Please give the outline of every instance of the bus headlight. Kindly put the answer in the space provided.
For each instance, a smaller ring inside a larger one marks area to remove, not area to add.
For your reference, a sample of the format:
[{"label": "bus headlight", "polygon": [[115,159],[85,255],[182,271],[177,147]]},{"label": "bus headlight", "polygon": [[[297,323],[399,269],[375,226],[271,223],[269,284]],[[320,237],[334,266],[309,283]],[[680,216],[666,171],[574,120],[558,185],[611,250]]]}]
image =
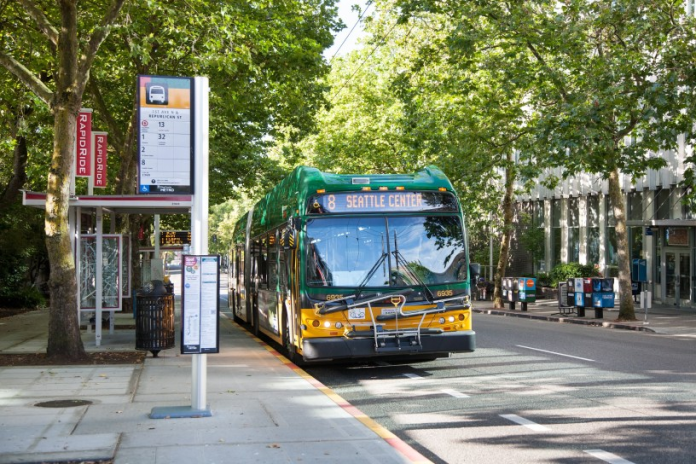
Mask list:
[{"label": "bus headlight", "polygon": [[330,321],[325,321],[324,323],[324,327],[326,328],[330,328],[331,326],[331,325]]},{"label": "bus headlight", "polygon": [[439,319],[439,323],[442,325],[443,324],[445,324],[445,319],[444,317],[440,317]]},{"label": "bus headlight", "polygon": [[335,323],[335,328],[340,329],[344,326],[343,325],[340,321]]}]

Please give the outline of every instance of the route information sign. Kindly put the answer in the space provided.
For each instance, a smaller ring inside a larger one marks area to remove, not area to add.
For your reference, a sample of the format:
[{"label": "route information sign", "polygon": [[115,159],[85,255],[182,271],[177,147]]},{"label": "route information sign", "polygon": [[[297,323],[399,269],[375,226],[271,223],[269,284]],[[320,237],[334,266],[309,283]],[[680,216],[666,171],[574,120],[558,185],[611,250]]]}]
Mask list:
[{"label": "route information sign", "polygon": [[216,255],[184,255],[182,271],[182,295],[181,354],[191,354],[219,353],[219,317],[220,257]]},{"label": "route information sign", "polygon": [[139,75],[137,85],[139,174],[138,190],[140,194],[182,193],[186,194],[193,193],[192,181],[194,136],[193,123],[193,79],[186,77],[153,76]]},{"label": "route information sign", "polygon": [[191,245],[191,231],[160,231],[160,246],[176,246]]}]

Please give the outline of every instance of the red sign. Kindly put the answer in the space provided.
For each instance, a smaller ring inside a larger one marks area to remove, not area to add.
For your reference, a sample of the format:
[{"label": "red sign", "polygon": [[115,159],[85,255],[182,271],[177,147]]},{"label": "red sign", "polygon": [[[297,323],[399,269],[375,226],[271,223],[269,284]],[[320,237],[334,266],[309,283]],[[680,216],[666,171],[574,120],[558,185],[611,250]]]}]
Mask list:
[{"label": "red sign", "polygon": [[76,127],[76,176],[81,177],[91,177],[91,123],[92,117],[91,110],[82,109],[78,115]]},{"label": "red sign", "polygon": [[105,188],[107,185],[107,133],[95,133],[94,138],[94,188]]}]

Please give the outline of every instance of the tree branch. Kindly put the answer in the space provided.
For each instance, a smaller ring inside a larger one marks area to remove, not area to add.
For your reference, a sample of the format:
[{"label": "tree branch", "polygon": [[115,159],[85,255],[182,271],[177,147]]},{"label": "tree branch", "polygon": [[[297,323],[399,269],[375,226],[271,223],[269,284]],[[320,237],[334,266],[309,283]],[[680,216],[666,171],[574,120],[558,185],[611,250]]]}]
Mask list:
[{"label": "tree branch", "polygon": [[561,82],[559,82],[557,78],[553,76],[553,72],[544,59],[538,52],[532,43],[528,39],[526,42],[527,46],[532,53],[540,64],[545,68],[546,68],[550,75],[552,81],[561,95],[564,102],[568,102],[568,96]]},{"label": "tree branch", "polygon": [[78,89],[80,93],[84,91],[89,76],[89,72],[92,64],[101,45],[107,36],[111,26],[115,21],[126,0],[114,0],[98,26],[96,26],[88,44],[87,50],[85,50],[79,64],[80,76],[80,80],[78,84]]},{"label": "tree branch", "polygon": [[17,0],[24,8],[26,12],[36,23],[39,29],[48,39],[54,51],[56,51],[58,45],[59,33],[57,29],[53,26],[45,15],[36,5],[32,0]]},{"label": "tree branch", "polygon": [[54,93],[36,76],[24,66],[11,56],[0,51],[0,64],[16,77],[43,101],[50,106],[53,98]]},{"label": "tree branch", "polygon": [[100,91],[98,83],[94,77],[92,77],[87,85],[87,89],[92,97],[99,114],[105,119],[110,135],[117,146],[122,147],[124,143],[123,134],[118,123],[116,121],[107,106]]}]

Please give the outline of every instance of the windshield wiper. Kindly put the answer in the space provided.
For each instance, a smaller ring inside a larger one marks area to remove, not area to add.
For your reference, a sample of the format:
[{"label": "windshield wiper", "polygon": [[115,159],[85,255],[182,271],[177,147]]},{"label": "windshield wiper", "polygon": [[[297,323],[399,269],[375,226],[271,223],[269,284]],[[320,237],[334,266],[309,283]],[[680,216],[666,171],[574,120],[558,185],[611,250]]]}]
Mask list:
[{"label": "windshield wiper", "polygon": [[397,232],[394,230],[394,250],[392,253],[394,254],[396,263],[396,268],[397,274],[400,270],[399,264],[401,261],[405,274],[407,275],[423,288],[426,294],[427,300],[432,303],[436,300],[432,292],[425,282],[418,276],[416,272],[411,269],[408,265],[408,263],[400,252],[398,246],[397,236]]},{"label": "windshield wiper", "polygon": [[379,267],[385,260],[389,255],[383,251],[381,255],[360,283],[356,289],[356,298],[360,297],[362,291],[367,284],[375,273]]}]

